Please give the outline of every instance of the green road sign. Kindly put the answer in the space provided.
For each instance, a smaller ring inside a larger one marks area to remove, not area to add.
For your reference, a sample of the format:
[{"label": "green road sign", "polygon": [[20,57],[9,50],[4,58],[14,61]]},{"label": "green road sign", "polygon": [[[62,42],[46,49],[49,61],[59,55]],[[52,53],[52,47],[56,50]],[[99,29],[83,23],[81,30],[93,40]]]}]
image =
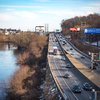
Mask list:
[{"label": "green road sign", "polygon": [[56,28],[56,32],[59,32],[61,30],[57,29]]}]

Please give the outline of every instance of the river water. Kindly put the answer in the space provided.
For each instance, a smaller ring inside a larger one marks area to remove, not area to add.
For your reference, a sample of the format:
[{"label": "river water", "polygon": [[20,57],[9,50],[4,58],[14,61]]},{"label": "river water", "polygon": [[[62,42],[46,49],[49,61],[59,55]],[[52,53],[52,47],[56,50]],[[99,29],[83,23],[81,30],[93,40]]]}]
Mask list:
[{"label": "river water", "polygon": [[14,52],[15,50],[15,49],[11,44],[11,48],[9,48],[8,44],[0,43],[0,100],[5,100],[6,95],[6,91],[9,86],[9,81],[11,77],[18,68],[18,65],[16,63],[16,56]]}]

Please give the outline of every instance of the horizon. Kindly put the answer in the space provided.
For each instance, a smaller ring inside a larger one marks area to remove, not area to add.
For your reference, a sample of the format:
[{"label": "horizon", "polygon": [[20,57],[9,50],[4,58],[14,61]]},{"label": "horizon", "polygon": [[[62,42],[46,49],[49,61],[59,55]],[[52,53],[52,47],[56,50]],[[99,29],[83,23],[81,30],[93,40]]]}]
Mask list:
[{"label": "horizon", "polygon": [[53,31],[57,29],[61,29],[60,26],[62,20],[66,20],[70,18],[72,18],[76,16],[87,16],[87,15],[96,13],[100,14],[100,0],[66,0],[53,0],[55,1],[49,0],[15,0],[16,1],[10,0],[1,0],[0,3],[0,28],[4,28],[21,29],[22,31],[31,30],[29,31],[34,31],[35,27],[36,26],[40,25],[45,26],[47,23],[49,27],[49,31]]}]

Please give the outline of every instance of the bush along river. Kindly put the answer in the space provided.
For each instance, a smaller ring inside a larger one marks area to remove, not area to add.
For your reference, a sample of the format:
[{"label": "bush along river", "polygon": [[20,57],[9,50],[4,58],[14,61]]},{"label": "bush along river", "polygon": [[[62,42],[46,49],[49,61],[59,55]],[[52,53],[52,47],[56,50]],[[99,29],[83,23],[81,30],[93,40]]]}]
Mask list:
[{"label": "bush along river", "polygon": [[9,45],[4,43],[0,43],[0,100],[5,100],[6,99],[6,95],[8,94],[6,94],[8,87],[9,89],[9,81],[11,77],[18,68],[17,64],[16,63],[16,59],[17,61],[16,56],[14,52],[16,48],[14,47],[12,46],[14,45],[9,44]]}]

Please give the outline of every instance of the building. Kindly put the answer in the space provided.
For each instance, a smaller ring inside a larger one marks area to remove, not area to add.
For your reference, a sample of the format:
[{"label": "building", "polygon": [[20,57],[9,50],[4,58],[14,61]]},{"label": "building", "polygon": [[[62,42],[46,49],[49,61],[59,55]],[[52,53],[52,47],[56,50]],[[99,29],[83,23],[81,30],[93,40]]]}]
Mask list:
[{"label": "building", "polygon": [[13,34],[17,34],[21,32],[21,30],[11,29],[12,28],[7,29],[4,29],[0,28],[0,34],[5,34],[6,35]]}]

